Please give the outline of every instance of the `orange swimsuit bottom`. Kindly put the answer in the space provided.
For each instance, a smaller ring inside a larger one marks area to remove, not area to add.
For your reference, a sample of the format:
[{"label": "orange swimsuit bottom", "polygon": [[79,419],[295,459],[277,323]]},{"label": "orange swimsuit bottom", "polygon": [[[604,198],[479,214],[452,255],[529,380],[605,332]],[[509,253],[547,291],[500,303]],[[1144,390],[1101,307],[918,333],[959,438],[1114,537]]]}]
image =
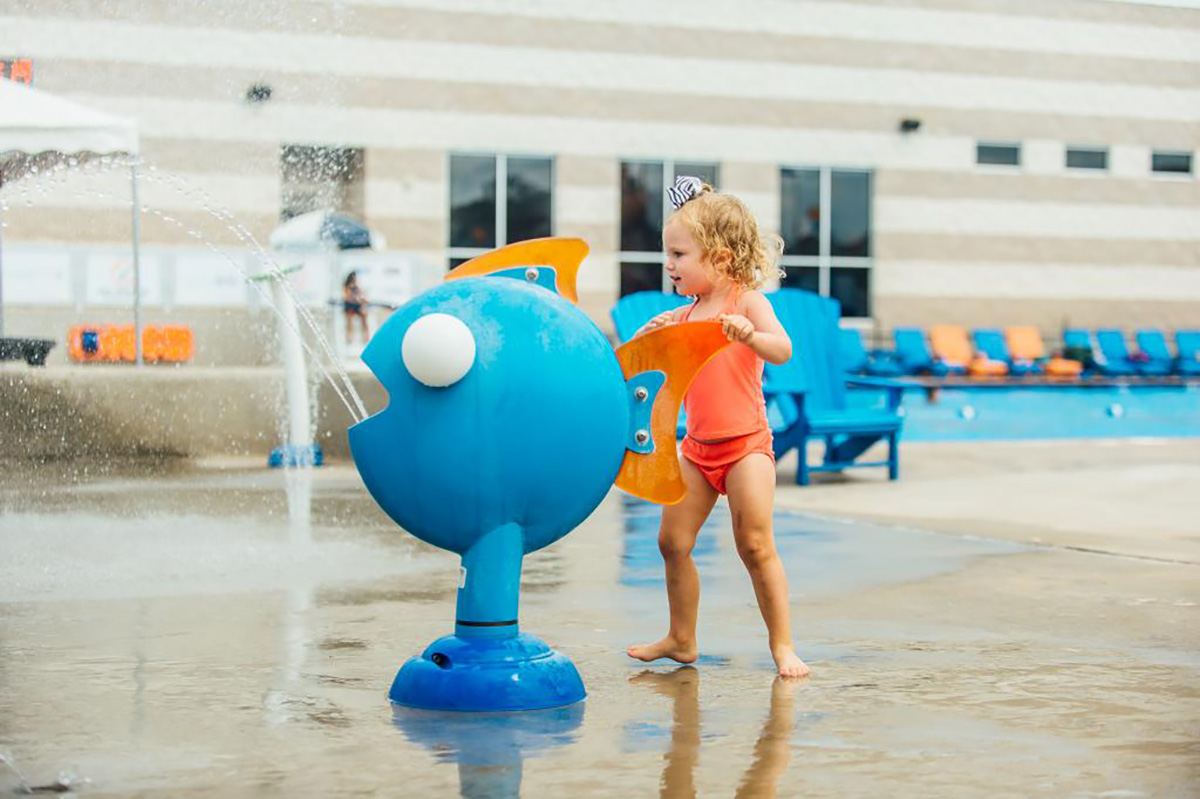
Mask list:
[{"label": "orange swimsuit bottom", "polygon": [[[687,413],[688,434],[681,444],[681,454],[699,469],[709,484],[721,494],[726,494],[726,479],[730,469],[750,454],[760,452],[774,459],[772,434],[767,420],[762,388],[763,360],[747,346],[733,343],[702,368],[690,388],[684,402]],[[732,294],[722,313],[731,313],[737,308],[737,292]],[[680,315],[679,321],[687,321],[694,304]]]},{"label": "orange swimsuit bottom", "polygon": [[756,432],[726,440],[708,444],[696,441],[688,435],[681,444],[681,451],[684,457],[698,468],[708,483],[720,494],[726,494],[726,479],[731,468],[750,454],[758,452],[765,454],[775,463],[772,432],[768,427]]}]

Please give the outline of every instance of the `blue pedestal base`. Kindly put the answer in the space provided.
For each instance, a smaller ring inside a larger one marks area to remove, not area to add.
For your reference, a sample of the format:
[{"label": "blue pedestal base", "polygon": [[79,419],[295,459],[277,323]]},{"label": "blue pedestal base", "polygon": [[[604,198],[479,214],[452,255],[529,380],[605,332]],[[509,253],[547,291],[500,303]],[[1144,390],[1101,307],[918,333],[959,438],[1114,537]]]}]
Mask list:
[{"label": "blue pedestal base", "polygon": [[397,675],[389,693],[391,701],[403,706],[433,710],[484,712],[534,710],[565,706],[581,701],[587,694],[574,663],[534,636],[519,634],[507,638],[446,636],[432,643],[422,654],[407,661]]},{"label": "blue pedestal base", "polygon": [[319,445],[314,444],[306,446],[288,444],[274,449],[269,455],[268,464],[271,468],[299,468],[323,465],[323,453]]}]

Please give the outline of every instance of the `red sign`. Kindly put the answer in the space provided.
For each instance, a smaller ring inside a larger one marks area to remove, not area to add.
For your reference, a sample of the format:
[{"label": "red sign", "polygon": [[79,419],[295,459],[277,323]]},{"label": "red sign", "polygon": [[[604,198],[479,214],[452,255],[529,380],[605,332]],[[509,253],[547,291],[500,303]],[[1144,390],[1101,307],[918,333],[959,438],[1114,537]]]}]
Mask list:
[{"label": "red sign", "polygon": [[33,86],[33,60],[29,58],[5,58],[0,60],[0,77]]}]

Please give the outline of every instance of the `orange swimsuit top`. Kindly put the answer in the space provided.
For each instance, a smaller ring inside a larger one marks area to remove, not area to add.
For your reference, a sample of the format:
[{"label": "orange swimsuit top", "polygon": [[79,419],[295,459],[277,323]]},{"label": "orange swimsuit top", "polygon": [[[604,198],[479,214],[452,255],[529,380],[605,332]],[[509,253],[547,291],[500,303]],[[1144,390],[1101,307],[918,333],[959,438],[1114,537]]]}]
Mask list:
[{"label": "orange swimsuit top", "polygon": [[[683,400],[687,418],[687,435],[695,441],[711,442],[729,439],[761,431],[769,427],[767,419],[762,385],[764,362],[749,346],[735,342],[720,352],[699,371]],[[737,308],[738,292],[732,292],[722,314],[732,313]],[[695,306],[695,302],[682,313],[679,321],[687,321]]]}]

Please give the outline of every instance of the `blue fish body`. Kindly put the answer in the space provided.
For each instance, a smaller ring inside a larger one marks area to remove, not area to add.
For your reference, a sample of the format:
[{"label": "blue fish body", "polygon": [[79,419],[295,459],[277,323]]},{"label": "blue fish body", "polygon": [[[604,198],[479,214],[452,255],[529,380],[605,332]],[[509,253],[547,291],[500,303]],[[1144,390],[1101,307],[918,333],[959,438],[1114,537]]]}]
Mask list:
[{"label": "blue fish body", "polygon": [[[587,249],[579,240],[544,240],[511,245],[460,267],[446,281],[399,308],[377,332],[361,356],[389,394],[387,408],[349,429],[353,458],[369,492],[389,516],[418,539],[461,555],[455,630],[403,664],[388,695],[398,705],[435,710],[490,711],[535,710],[569,705],[586,697],[583,683],[570,660],[517,627],[522,557],[560,539],[587,518],[614,484],[653,501],[678,502],[684,492],[675,451],[674,427],[680,401],[695,372],[726,343],[716,323],[692,323],[659,330],[614,351],[601,331],[558,290],[574,297],[573,269],[560,270],[548,261],[567,253],[578,263]],[[540,267],[513,266],[528,257]]]},{"label": "blue fish body", "polygon": [[[513,524],[520,529],[522,555],[544,547],[571,531],[591,513],[612,486],[624,456],[631,419],[627,386],[615,353],[603,334],[577,307],[545,289],[516,280],[479,277],[444,283],[403,306],[379,329],[362,356],[389,394],[388,408],[353,427],[349,432],[354,459],[368,489],[390,517],[422,541],[464,555],[490,532]],[[400,356],[404,336],[414,321],[430,313],[450,314],[467,325],[476,342],[476,359],[464,378],[445,388],[428,387],[409,374]]]}]

